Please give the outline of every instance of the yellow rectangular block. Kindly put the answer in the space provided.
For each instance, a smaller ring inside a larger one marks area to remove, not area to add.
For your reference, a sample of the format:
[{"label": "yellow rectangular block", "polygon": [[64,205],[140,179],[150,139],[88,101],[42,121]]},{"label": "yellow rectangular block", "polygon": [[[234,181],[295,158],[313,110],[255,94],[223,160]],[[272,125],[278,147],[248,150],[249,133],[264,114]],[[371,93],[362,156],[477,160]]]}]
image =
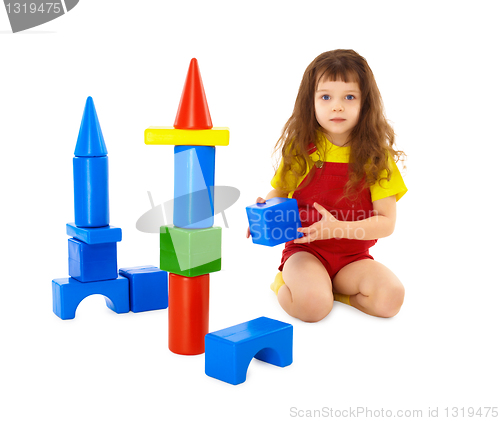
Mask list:
[{"label": "yellow rectangular block", "polygon": [[162,126],[151,126],[145,130],[145,144],[150,145],[185,145],[208,146],[225,146],[229,145],[229,129],[225,127],[213,127],[212,129],[204,130],[193,130],[175,129],[174,127]]}]

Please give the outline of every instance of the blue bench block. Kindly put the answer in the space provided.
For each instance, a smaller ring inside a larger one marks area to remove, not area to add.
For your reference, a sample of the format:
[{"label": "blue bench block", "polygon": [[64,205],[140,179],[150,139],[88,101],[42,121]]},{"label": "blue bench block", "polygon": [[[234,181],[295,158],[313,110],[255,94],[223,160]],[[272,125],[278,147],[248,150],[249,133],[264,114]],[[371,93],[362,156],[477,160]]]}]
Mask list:
[{"label": "blue bench block", "polygon": [[104,295],[106,300],[106,304],[109,308],[117,313],[125,313],[129,312],[129,282],[127,278],[121,276],[112,280],[89,282],[84,283],[72,278],[63,278],[52,280],[53,308],[54,313],[63,320],[72,319],[75,317],[75,313],[78,306],[83,299],[91,295],[97,294]]},{"label": "blue bench block", "polygon": [[249,364],[254,357],[265,362],[281,367],[289,366],[292,362],[293,325],[265,317],[261,317],[256,319],[215,332],[210,333],[205,336],[205,373],[210,376],[234,385],[242,383],[246,380],[246,375]]},{"label": "blue bench block", "polygon": [[149,265],[143,266],[119,269],[119,274],[125,277],[129,280],[130,310],[134,313],[168,308],[168,273],[154,266]]},{"label": "blue bench block", "polygon": [[82,282],[90,282],[103,280],[114,279],[118,276],[117,265],[117,251],[116,242],[111,243],[93,244],[88,244],[71,237],[68,241],[68,251],[69,275],[74,278]]},{"label": "blue bench block", "polygon": [[182,146],[174,146],[174,206],[173,219],[174,225],[181,228],[196,229],[209,228],[213,226],[214,220],[214,199],[213,195],[214,189],[215,167],[215,147],[211,146]]},{"label": "blue bench block", "polygon": [[302,237],[304,235],[296,230],[301,227],[298,207],[296,199],[291,199],[279,197],[267,200],[265,204],[257,203],[246,208],[250,231],[253,243],[269,246],[273,246]]},{"label": "blue bench block", "polygon": [[66,231],[68,235],[88,244],[96,244],[116,242],[120,242],[122,239],[122,232],[121,228],[111,226],[95,228],[89,228],[79,227],[74,223],[68,223],[66,226]]}]

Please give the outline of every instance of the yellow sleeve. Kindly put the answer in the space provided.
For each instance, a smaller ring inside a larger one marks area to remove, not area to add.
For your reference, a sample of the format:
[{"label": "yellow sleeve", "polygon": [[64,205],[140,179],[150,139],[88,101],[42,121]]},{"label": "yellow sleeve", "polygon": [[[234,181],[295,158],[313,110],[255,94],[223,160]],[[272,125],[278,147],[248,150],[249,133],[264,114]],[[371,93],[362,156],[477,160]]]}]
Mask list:
[{"label": "yellow sleeve", "polygon": [[[372,203],[373,202],[380,199],[395,195],[397,201],[407,192],[407,188],[404,182],[400,172],[393,158],[391,156],[389,159],[389,163],[392,173],[390,181],[385,179],[381,180],[370,187]],[[380,179],[387,176],[387,171],[385,170],[380,173]]]},{"label": "yellow sleeve", "polygon": [[297,180],[290,170],[285,176],[284,185],[280,183],[280,178],[283,171],[283,160],[281,160],[278,169],[275,174],[271,181],[271,186],[275,189],[279,190],[292,192],[296,189],[297,185]]}]

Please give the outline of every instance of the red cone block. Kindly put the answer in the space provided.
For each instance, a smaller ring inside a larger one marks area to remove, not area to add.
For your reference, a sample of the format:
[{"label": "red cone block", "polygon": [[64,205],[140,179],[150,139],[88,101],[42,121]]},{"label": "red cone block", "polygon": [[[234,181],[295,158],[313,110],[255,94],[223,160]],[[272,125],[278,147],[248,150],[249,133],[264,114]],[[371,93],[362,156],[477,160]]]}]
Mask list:
[{"label": "red cone block", "polygon": [[178,109],[174,124],[174,128],[179,129],[204,130],[209,129],[213,127],[206,97],[197,60],[194,57],[191,61]]}]

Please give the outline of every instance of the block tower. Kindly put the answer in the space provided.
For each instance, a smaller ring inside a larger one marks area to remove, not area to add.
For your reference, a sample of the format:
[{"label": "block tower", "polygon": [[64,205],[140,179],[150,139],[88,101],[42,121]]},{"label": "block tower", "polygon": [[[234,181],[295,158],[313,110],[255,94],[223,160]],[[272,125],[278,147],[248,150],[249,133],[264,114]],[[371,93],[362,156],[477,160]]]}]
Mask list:
[{"label": "block tower", "polygon": [[62,319],[73,319],[79,303],[88,296],[95,294],[104,295],[108,307],[118,313],[136,312],[164,309],[168,307],[167,273],[152,265],[117,269],[117,243],[123,238],[121,229],[109,225],[109,205],[108,160],[106,147],[92,98],[87,99],[73,160],[74,200],[75,223],[67,223],[67,234],[71,237],[68,241],[69,261],[69,278],[56,279],[52,281],[53,302],[53,312]]},{"label": "block tower", "polygon": [[63,320],[74,318],[77,305],[89,295],[100,294],[106,296],[106,305],[117,313],[129,313],[129,280],[118,274],[117,263],[117,243],[123,238],[121,229],[109,225],[109,207],[108,162],[107,151],[92,97],[88,97],[83,116],[73,159],[74,199],[75,223],[67,223],[67,234],[71,237],[68,241],[68,250],[69,278],[56,279],[52,281],[53,299],[53,312]]},{"label": "block tower", "polygon": [[204,352],[204,337],[208,333],[209,307],[209,281],[210,273],[221,270],[221,228],[213,226],[214,214],[215,147],[229,145],[229,130],[225,128],[217,128],[213,127],[197,61],[194,57],[190,63],[177,114],[173,127],[150,127],[145,130],[145,144],[150,145],[174,145],[174,204],[173,225],[160,226],[160,269],[169,272],[169,349],[175,353],[185,355],[196,355]]}]

